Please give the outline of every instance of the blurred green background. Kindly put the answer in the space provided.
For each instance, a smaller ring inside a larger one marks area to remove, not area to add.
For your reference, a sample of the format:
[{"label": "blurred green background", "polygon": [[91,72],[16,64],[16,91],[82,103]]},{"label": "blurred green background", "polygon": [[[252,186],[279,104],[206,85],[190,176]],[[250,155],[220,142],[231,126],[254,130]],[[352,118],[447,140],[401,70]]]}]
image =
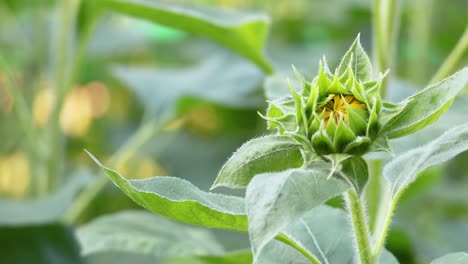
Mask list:
[{"label": "blurred green background", "polygon": [[[267,133],[264,122],[258,115],[266,106],[263,88],[267,74],[251,62],[216,43],[200,36],[106,10],[97,10],[91,5],[80,5],[76,24],[67,44],[77,48],[81,37],[89,37],[89,46],[83,51],[82,62],[58,115],[60,133],[55,134],[46,129],[53,112],[56,93],[54,86],[57,69],[55,56],[61,45],[54,33],[60,25],[60,1],[46,0],[0,0],[0,120],[0,198],[0,263],[80,263],[78,244],[73,237],[73,228],[105,214],[138,207],[118,189],[108,183],[73,223],[65,225],[54,223],[72,207],[73,196],[81,187],[93,185],[100,174],[96,166],[82,149],[86,149],[104,161],[111,158],[140,127],[152,122],[169,119],[157,134],[150,137],[115,169],[130,178],[143,178],[169,175],[187,179],[203,190],[208,190],[222,165],[233,151],[248,139]],[[275,0],[189,0],[165,2],[238,10],[245,12],[259,11],[268,15],[271,20],[265,53],[276,69],[275,74],[285,78],[292,75],[291,63],[309,78],[318,70],[318,60],[325,54],[332,68],[359,32],[366,51],[372,54],[371,0]],[[427,171],[428,177],[423,177],[410,188],[399,208],[387,246],[402,263],[425,263],[448,252],[468,250],[468,152],[447,164]],[[453,48],[468,26],[468,2],[464,0],[402,0],[401,25],[390,85],[389,99],[395,101],[424,87]],[[399,153],[425,142],[458,123],[468,121],[466,105],[468,98],[466,91],[456,101],[453,108],[435,124],[410,138],[394,142],[395,153]],[[45,155],[29,150],[26,133],[14,109],[19,100],[5,87],[13,83],[30,111],[33,142],[45,153],[56,150],[49,142],[61,141],[59,155]],[[249,248],[248,235],[221,231],[212,231],[226,249]],[[44,163],[55,163],[57,176],[43,185],[48,173],[43,174],[39,168]],[[38,202],[63,188],[68,190],[43,207]],[[43,248],[47,246],[54,258],[44,257]],[[459,63],[459,68],[468,63],[466,52]],[[20,252],[28,252],[29,258]]]}]

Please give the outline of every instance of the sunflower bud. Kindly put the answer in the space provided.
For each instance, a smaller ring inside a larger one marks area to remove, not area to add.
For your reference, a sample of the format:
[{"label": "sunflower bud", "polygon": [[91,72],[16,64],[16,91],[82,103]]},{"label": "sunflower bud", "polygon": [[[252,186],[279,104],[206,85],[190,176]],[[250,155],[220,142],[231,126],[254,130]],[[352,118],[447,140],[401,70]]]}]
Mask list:
[{"label": "sunflower bud", "polygon": [[311,82],[306,81],[294,68],[294,70],[301,84],[302,90],[298,91],[290,85],[292,97],[281,98],[271,102],[267,112],[268,127],[278,129],[279,133],[292,136],[308,149],[320,155],[336,154],[340,153],[359,156],[365,154],[377,136],[379,129],[378,118],[381,108],[380,86],[385,74],[380,74],[378,78],[372,79],[372,67],[369,59],[362,47],[358,37],[344,56],[340,64],[332,74],[324,57],[321,61],[318,74]]}]

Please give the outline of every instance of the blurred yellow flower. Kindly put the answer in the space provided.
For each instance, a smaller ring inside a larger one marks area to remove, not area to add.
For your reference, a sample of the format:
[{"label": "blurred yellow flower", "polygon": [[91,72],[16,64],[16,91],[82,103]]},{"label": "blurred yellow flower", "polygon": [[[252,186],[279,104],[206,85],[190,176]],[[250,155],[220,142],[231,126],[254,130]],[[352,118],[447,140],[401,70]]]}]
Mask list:
[{"label": "blurred yellow flower", "polygon": [[92,106],[87,93],[86,89],[79,87],[81,88],[74,88],[68,95],[66,99],[62,110],[60,116],[60,123],[61,127],[65,134],[72,137],[79,137],[84,136],[87,132],[91,124],[92,120]]},{"label": "blurred yellow flower", "polygon": [[186,123],[185,123],[187,127],[195,132],[206,135],[212,134],[219,130],[221,125],[220,124],[220,119],[215,109],[211,106],[199,106],[201,107],[196,107],[192,110],[186,115]]},{"label": "blurred yellow flower", "polygon": [[128,177],[135,179],[143,179],[156,176],[160,176],[167,175],[167,172],[162,168],[160,164],[159,164],[149,157],[137,156],[128,161],[124,164],[120,164],[117,168],[117,170]]},{"label": "blurred yellow flower", "polygon": [[[85,135],[90,128],[93,118],[97,118],[101,117],[108,111],[110,103],[110,98],[107,87],[103,83],[97,82],[92,82],[86,85],[78,87],[74,87],[67,96],[60,114],[60,125],[65,134],[72,137],[80,137]],[[49,88],[44,88],[39,90],[34,99],[33,106],[33,114],[34,124],[38,127],[44,126],[47,122],[54,109],[55,101],[55,97],[54,90]]]},{"label": "blurred yellow flower", "polygon": [[6,79],[6,77],[0,74],[0,108],[4,110],[7,113],[12,111],[14,101],[12,96],[9,94],[4,86],[6,82],[5,77]]},{"label": "blurred yellow flower", "polygon": [[8,156],[0,158],[0,193],[10,196],[20,198],[26,196],[29,187],[30,181],[30,168],[29,161],[26,155],[22,152],[17,152]]},{"label": "blurred yellow flower", "polygon": [[89,102],[90,100],[92,117],[97,118],[101,117],[108,111],[110,103],[110,98],[109,94],[108,89],[104,83],[98,82],[92,82],[82,87],[87,93],[88,98]]},{"label": "blurred yellow flower", "polygon": [[38,91],[34,99],[33,104],[33,115],[34,125],[38,127],[44,126],[47,122],[54,108],[55,102],[55,95],[53,89],[49,88],[43,88]]}]

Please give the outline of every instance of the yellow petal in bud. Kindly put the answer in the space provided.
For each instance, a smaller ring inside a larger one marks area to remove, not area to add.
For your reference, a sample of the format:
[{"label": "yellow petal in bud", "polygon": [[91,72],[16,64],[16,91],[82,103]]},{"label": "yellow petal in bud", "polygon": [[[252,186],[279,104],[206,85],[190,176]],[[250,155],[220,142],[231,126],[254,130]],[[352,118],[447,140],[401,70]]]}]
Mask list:
[{"label": "yellow petal in bud", "polygon": [[318,112],[320,115],[323,111],[323,117],[326,125],[331,118],[335,119],[335,123],[339,123],[340,119],[347,121],[348,119],[348,112],[347,105],[353,108],[357,109],[366,110],[365,104],[357,100],[354,96],[350,95],[331,94],[328,101]]}]

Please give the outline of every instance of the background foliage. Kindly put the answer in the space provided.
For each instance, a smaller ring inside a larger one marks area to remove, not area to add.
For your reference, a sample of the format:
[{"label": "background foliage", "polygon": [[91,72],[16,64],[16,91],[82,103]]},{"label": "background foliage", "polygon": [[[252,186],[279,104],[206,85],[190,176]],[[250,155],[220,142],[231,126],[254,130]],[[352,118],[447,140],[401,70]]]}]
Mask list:
[{"label": "background foliage", "polygon": [[[249,138],[265,135],[265,122],[256,114],[265,110],[265,99],[284,92],[284,78],[291,75],[291,64],[310,77],[317,73],[317,62],[324,53],[332,66],[336,65],[342,53],[360,31],[364,48],[370,52],[372,34],[371,1],[243,0],[144,1],[140,0],[30,1],[5,0],[0,2],[0,198],[0,263],[37,263],[128,263],[129,259],[138,263],[237,263],[241,259],[248,263],[252,258],[247,234],[182,226],[166,219],[143,212],[127,211],[141,208],[106,180],[83,150],[85,148],[123,174],[139,180],[152,176],[172,175],[192,182],[193,195],[209,189],[222,165],[234,150]],[[387,247],[401,263],[427,263],[450,252],[467,251],[466,240],[468,236],[467,155],[466,151],[446,165],[426,170],[401,198]],[[413,0],[403,1],[401,27],[387,98],[394,102],[415,93],[429,82],[467,27],[466,1]],[[396,154],[430,141],[455,124],[467,123],[466,106],[468,94],[465,90],[454,102],[453,107],[434,124],[412,136],[393,141],[392,146]],[[246,231],[246,220],[236,209],[237,200],[232,200],[234,225],[227,229]],[[332,263],[344,263],[341,255],[352,250],[346,243],[334,240],[345,250],[339,254],[333,251],[325,257]],[[338,236],[343,216],[340,211],[320,207],[324,215],[335,215],[334,232]],[[266,245],[286,257],[296,253],[278,242]],[[97,240],[85,241],[87,229],[104,226]],[[117,238],[106,225],[118,226],[123,231]],[[142,241],[131,239],[135,233],[152,234]],[[468,57],[465,50],[456,68],[468,64]],[[242,191],[221,190],[217,191],[242,196]],[[155,180],[170,183],[174,178],[162,177]],[[148,230],[148,222],[158,223],[158,228]],[[320,224],[326,220],[310,217],[312,222]],[[190,239],[182,239],[179,232],[190,235]],[[115,241],[115,248],[101,241]],[[194,216],[186,218],[192,221],[204,221]],[[330,201],[333,206],[341,206],[341,201]],[[327,241],[328,237],[319,233],[318,238]],[[186,8],[181,2],[197,5]],[[163,252],[154,249],[167,246]],[[123,246],[132,250],[119,251]]]}]

